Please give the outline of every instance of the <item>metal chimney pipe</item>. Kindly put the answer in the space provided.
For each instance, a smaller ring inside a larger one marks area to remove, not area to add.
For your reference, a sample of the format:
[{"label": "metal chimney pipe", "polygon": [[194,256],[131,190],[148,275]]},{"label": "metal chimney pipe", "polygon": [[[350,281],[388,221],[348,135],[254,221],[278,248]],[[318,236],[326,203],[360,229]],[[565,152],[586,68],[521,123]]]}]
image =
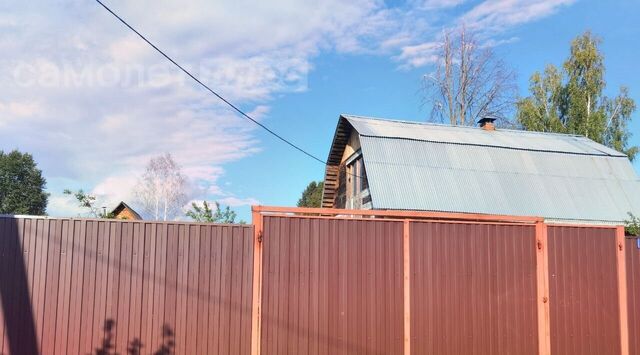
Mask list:
[{"label": "metal chimney pipe", "polygon": [[496,129],[495,126],[494,122],[496,121],[496,117],[487,116],[482,118],[478,121],[479,128],[480,127],[485,130],[489,131],[493,131]]}]

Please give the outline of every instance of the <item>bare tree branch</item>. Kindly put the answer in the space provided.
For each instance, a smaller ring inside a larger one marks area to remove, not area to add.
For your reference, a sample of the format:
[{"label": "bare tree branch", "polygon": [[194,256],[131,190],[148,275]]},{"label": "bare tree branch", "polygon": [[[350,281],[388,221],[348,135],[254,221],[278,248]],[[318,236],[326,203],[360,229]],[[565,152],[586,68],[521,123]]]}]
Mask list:
[{"label": "bare tree branch", "polygon": [[456,31],[449,30],[443,33],[442,41],[438,49],[438,58],[433,73],[424,76],[423,82],[424,102],[432,105],[430,120],[444,122],[448,120],[451,125],[472,125],[480,118],[487,115],[497,116],[505,125],[511,121],[507,118],[515,106],[517,90],[514,71],[495,55],[491,47],[482,47],[473,35],[467,32],[465,26]]}]

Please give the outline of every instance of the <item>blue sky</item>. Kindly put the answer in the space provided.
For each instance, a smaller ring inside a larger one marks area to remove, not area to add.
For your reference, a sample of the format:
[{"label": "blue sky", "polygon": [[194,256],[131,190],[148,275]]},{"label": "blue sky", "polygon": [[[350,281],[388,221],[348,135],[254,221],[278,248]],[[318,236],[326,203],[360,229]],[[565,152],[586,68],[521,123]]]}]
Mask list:
[{"label": "blue sky", "polygon": [[[635,65],[640,49],[636,44],[640,29],[636,22],[640,3],[633,1],[491,1],[435,0],[386,3],[374,0],[308,2],[280,1],[265,3],[190,0],[185,2],[111,1],[105,2],[226,96],[266,124],[319,157],[326,158],[339,113],[346,113],[413,120],[426,120],[430,108],[421,106],[420,78],[429,68],[429,47],[444,29],[467,24],[486,42],[499,43],[494,49],[517,73],[520,94],[526,95],[529,76],[549,63],[560,65],[567,56],[570,40],[587,29],[602,37],[606,68],[607,94],[614,95],[621,84],[629,86],[632,97],[640,104],[640,75]],[[97,194],[106,205],[122,200],[133,201],[132,190],[148,157],[171,152],[191,181],[190,198],[222,201],[233,206],[247,220],[251,204],[294,205],[308,181],[323,179],[324,167],[248,124],[171,68],[93,3],[79,0],[36,1],[23,4],[0,0],[0,74],[0,150],[17,149],[33,153],[48,181],[51,199],[48,211],[51,215],[77,215],[75,204],[60,193],[65,188],[83,188]],[[635,114],[633,143],[640,146],[640,113]]]}]

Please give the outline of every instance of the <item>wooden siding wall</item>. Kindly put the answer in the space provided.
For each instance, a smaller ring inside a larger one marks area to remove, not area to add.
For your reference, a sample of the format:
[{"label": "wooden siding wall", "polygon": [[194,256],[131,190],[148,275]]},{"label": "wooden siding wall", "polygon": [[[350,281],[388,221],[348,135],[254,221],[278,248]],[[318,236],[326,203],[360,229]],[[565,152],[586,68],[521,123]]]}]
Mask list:
[{"label": "wooden siding wall", "polygon": [[0,354],[34,354],[37,349],[43,354],[92,354],[106,342],[113,344],[109,353],[127,353],[141,343],[141,353],[152,353],[173,342],[176,354],[247,354],[250,348],[251,302],[253,236],[252,227],[175,223],[26,218],[0,218],[0,288],[4,313],[0,310]]}]

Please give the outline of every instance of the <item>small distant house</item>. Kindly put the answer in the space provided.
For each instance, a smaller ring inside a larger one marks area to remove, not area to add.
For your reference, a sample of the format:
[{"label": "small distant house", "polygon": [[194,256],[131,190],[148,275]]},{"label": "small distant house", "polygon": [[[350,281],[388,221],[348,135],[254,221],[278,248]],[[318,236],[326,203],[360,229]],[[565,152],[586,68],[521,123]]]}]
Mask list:
[{"label": "small distant house", "polygon": [[124,202],[120,202],[116,208],[111,211],[111,213],[115,219],[136,220],[142,220],[142,217],[133,209]]},{"label": "small distant house", "polygon": [[582,136],[501,129],[495,127],[492,119],[481,120],[480,127],[462,127],[341,115],[337,127],[329,155],[325,178],[322,206],[328,208],[433,211],[528,216],[539,216],[552,221],[619,224],[627,218],[628,211],[640,216],[640,180],[627,156]]}]

